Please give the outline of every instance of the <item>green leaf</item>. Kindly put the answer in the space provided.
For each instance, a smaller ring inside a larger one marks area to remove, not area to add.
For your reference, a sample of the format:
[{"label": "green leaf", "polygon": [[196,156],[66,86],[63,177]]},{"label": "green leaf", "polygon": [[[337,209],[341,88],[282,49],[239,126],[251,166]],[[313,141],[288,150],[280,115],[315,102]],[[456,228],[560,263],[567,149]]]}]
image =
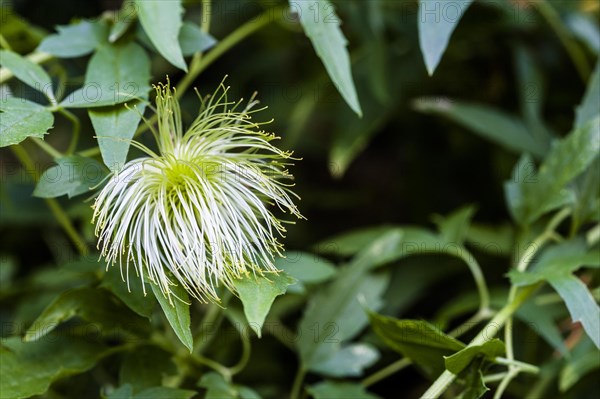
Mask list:
[{"label": "green leaf", "polygon": [[20,98],[11,97],[0,101],[0,147],[5,147],[11,145],[18,144],[28,137],[32,137],[43,138],[49,129],[53,127],[54,117],[52,113],[44,107],[36,103]]},{"label": "green leaf", "polygon": [[445,369],[444,356],[448,356],[465,348],[463,343],[445,334],[434,326],[425,321],[415,320],[401,320],[369,312],[372,329],[383,341],[386,345],[410,359],[421,367],[429,374],[438,375]]},{"label": "green leaf", "polygon": [[303,283],[312,284],[321,283],[331,279],[336,273],[336,269],[334,265],[327,260],[316,255],[305,252],[288,251],[285,258],[277,258],[274,263],[275,267],[285,272],[290,276],[298,280]]},{"label": "green leaf", "polygon": [[92,52],[101,44],[106,42],[108,31],[107,25],[101,21],[94,21],[83,20],[71,25],[57,26],[58,33],[46,36],[38,48],[38,51],[42,51],[61,58],[68,58],[84,56]]},{"label": "green leaf", "polygon": [[483,378],[483,374],[481,370],[481,366],[482,360],[478,361],[476,360],[469,368],[464,374],[466,374],[464,380],[465,389],[462,393],[458,395],[456,399],[478,399],[482,397],[489,389],[485,384]]},{"label": "green leaf", "polygon": [[207,391],[204,399],[260,399],[260,396],[253,390],[247,387],[232,384],[224,379],[223,376],[214,372],[211,372],[204,374],[198,384],[201,387],[205,388]]},{"label": "green leaf", "polygon": [[389,281],[389,275],[369,275],[368,271],[395,250],[400,241],[401,234],[396,231],[392,231],[376,240],[358,254],[349,265],[338,271],[337,278],[328,285],[315,292],[310,298],[304,314],[300,322],[297,345],[303,368],[308,369],[330,357],[340,349],[342,342],[350,339],[360,332],[368,323],[368,319],[363,309],[363,305],[373,309],[381,306],[381,297]]},{"label": "green leaf", "polygon": [[597,347],[600,348],[600,308],[587,287],[580,279],[572,275],[557,277],[553,277],[548,280],[549,284],[554,288],[564,301],[569,311],[573,323],[580,322],[587,334]]},{"label": "green leaf", "polygon": [[90,191],[94,187],[98,185],[105,177],[107,173],[103,165],[91,158],[86,158],[75,155],[71,155],[56,160],[57,165],[50,168],[45,171],[40,178],[33,193],[34,196],[42,198],[52,198],[66,195],[70,198]]},{"label": "green leaf", "polygon": [[598,247],[588,251],[584,239],[574,239],[551,247],[543,252],[536,263],[529,271],[520,273],[515,271],[509,273],[512,283],[518,285],[530,285],[542,280],[548,281],[561,297],[567,306],[573,322],[580,321],[589,337],[600,349],[600,308],[583,282],[571,274],[582,266],[600,267],[600,255]]},{"label": "green leaf", "polygon": [[135,395],[134,395],[132,399],[190,399],[197,395],[197,392],[190,390],[186,390],[167,387],[154,387],[145,390]]},{"label": "green leaf", "polygon": [[110,30],[109,34],[108,39],[111,44],[115,42],[124,35],[126,31],[130,28],[137,19],[137,11],[135,2],[131,1],[124,1],[122,4],[120,9],[116,15],[115,19],[116,19]]},{"label": "green leaf", "polygon": [[150,284],[155,295],[169,323],[179,339],[192,353],[193,349],[193,338],[190,326],[190,302],[188,294],[181,285],[175,285],[170,287],[174,297],[176,297],[174,301],[171,297],[167,298],[161,291],[159,287],[154,284]]},{"label": "green leaf", "polygon": [[448,100],[442,100],[438,98],[421,98],[414,102],[414,107],[419,111],[443,116],[471,130],[475,133],[511,151],[518,153],[526,152],[539,157],[545,156],[546,150],[543,144],[536,141],[521,120],[490,107],[481,105]]},{"label": "green leaf", "polygon": [[586,172],[577,179],[575,186],[575,191],[576,203],[573,212],[573,217],[575,229],[578,229],[582,224],[592,220],[597,222],[600,221],[600,194],[598,190],[600,186],[600,156],[598,156],[592,164],[588,168]]},{"label": "green leaf", "polygon": [[352,76],[350,58],[346,48],[347,42],[340,28],[340,18],[336,15],[334,7],[328,0],[302,1],[290,0],[290,5],[297,8],[300,21],[305,33],[310,40],[317,54],[321,58],[332,81],[344,99],[355,113],[362,117],[362,111],[358,99]]},{"label": "green leaf", "polygon": [[132,385],[126,384],[111,392],[106,398],[107,399],[132,399],[133,395],[133,390],[131,386]]},{"label": "green leaf", "polygon": [[101,358],[110,353],[102,343],[84,337],[70,336],[63,334],[51,334],[40,340],[29,343],[23,342],[20,337],[13,337],[6,339],[2,339],[0,346],[0,376],[0,393],[3,398],[20,399],[42,394],[47,391],[51,383],[59,379],[86,371],[92,368]]},{"label": "green leaf", "polygon": [[361,343],[351,344],[334,353],[329,357],[311,367],[311,371],[318,373],[325,376],[340,378],[341,377],[357,377],[362,376],[364,370],[372,365],[378,360],[380,356],[377,350],[370,345]]},{"label": "green leaf", "polygon": [[[89,62],[86,73],[84,86],[70,94],[61,102],[61,106],[77,108],[102,107],[109,106],[146,97],[149,89],[150,71],[150,61],[144,50],[137,44],[133,42],[105,45],[100,46]],[[156,3],[154,0],[147,3]]]},{"label": "green leaf", "polygon": [[237,292],[243,305],[245,315],[250,327],[261,337],[261,330],[267,315],[276,297],[285,293],[289,285],[295,283],[295,280],[284,272],[276,274],[270,274],[263,277],[259,276],[251,276],[233,281]]},{"label": "green leaf", "polygon": [[563,313],[565,313],[563,304],[554,304],[554,306],[547,305],[543,306],[537,304],[533,301],[526,301],[519,309],[516,314],[521,319],[528,325],[549,344],[565,357],[569,357],[569,351],[565,344],[564,339],[557,325],[557,321],[558,317],[564,317]]},{"label": "green leaf", "polygon": [[137,10],[139,19],[145,31],[154,45],[165,59],[175,66],[187,72],[187,67],[184,60],[181,48],[178,41],[178,37],[182,26],[182,22],[183,8],[180,0],[158,0],[150,1],[136,0]]},{"label": "green leaf", "polygon": [[473,223],[468,228],[466,232],[465,239],[469,245],[479,250],[498,256],[507,256],[510,254],[513,247],[514,237],[514,230],[512,226],[507,223],[497,226],[493,226],[477,223]]},{"label": "green leaf", "polygon": [[53,90],[51,78],[42,67],[14,52],[6,50],[0,50],[0,58],[2,65],[11,71],[14,75],[16,77],[24,83],[42,93],[54,104],[56,100]]},{"label": "green leaf", "polygon": [[586,169],[594,160],[600,150],[600,116],[595,118],[556,143],[540,167],[538,172],[521,175],[523,171],[533,171],[529,159],[522,158],[515,168],[512,181],[505,182],[506,199],[513,217],[520,225],[529,225],[545,213],[574,201],[573,193],[564,187]]},{"label": "green leaf", "polygon": [[143,285],[141,279],[135,275],[129,277],[128,282],[124,281],[122,275],[111,267],[102,277],[102,282],[100,286],[110,291],[114,294],[126,305],[137,314],[144,317],[150,318],[153,314],[153,310],[156,304],[156,299],[152,293],[149,295],[145,294]]},{"label": "green leaf", "polygon": [[427,70],[430,76],[433,74],[441,59],[448,45],[451,36],[462,16],[473,0],[460,0],[449,3],[437,0],[420,0],[418,16],[419,42]]},{"label": "green leaf", "polygon": [[357,383],[325,381],[308,387],[307,390],[315,399],[380,399],[380,397],[374,394],[367,392],[363,386]]},{"label": "green leaf", "polygon": [[505,351],[506,351],[504,343],[498,339],[494,338],[481,345],[470,346],[463,349],[450,356],[445,357],[445,366],[447,370],[457,375],[467,368],[473,361],[477,357],[481,356],[486,359],[491,361],[500,356],[504,355]]},{"label": "green leaf", "polygon": [[77,316],[87,321],[100,324],[105,331],[127,331],[142,335],[149,326],[148,321],[137,316],[113,300],[108,292],[93,288],[78,288],[71,290],[65,291],[46,307],[42,313],[32,324],[25,334],[24,340],[29,342],[38,340],[50,332],[60,324]]},{"label": "green leaf", "polygon": [[179,33],[178,38],[182,53],[185,56],[189,56],[194,54],[197,52],[203,52],[214,46],[218,42],[215,38],[202,30],[199,26],[190,22],[184,22]]},{"label": "green leaf", "polygon": [[449,243],[460,244],[464,242],[472,218],[476,210],[474,206],[465,206],[444,217],[437,214],[433,221],[438,225],[441,239]]},{"label": "green leaf", "polygon": [[177,374],[177,369],[171,359],[171,354],[155,346],[141,346],[130,352],[124,358],[119,373],[119,381],[121,385],[129,384],[132,388],[132,393],[141,391],[145,389],[162,385],[163,376]]},{"label": "green leaf", "polygon": [[600,368],[600,356],[590,340],[584,339],[573,349],[571,358],[567,360],[567,363],[561,371],[559,381],[559,388],[561,392],[566,392],[572,387],[583,377],[591,372]]},{"label": "green leaf", "polygon": [[377,226],[362,228],[330,237],[317,243],[313,248],[316,252],[324,254],[343,256],[353,256],[368,245],[373,241],[380,237],[385,233],[398,229],[397,227],[390,225],[383,225],[381,226]]},{"label": "green leaf", "polygon": [[583,238],[576,238],[548,247],[531,266],[527,272],[520,272],[513,270],[509,273],[512,283],[520,286],[533,284],[539,281],[545,280],[556,277],[560,277],[571,274],[583,266],[594,267],[600,267],[600,254],[598,248],[588,250],[587,246]]},{"label": "green leaf", "polygon": [[598,94],[600,91],[600,60],[596,65],[592,76],[591,76],[587,86],[586,91],[581,103],[576,110],[576,117],[574,125],[574,129],[579,129],[584,127],[588,123],[600,115],[600,99]]},{"label": "green leaf", "polygon": [[121,104],[110,107],[94,108],[90,108],[88,111],[98,142],[101,154],[105,165],[112,171],[117,171],[121,170],[126,160],[131,141],[142,117],[145,107],[144,102],[136,102],[128,108]]},{"label": "green leaf", "polygon": [[515,65],[518,87],[521,112],[528,128],[536,143],[540,143],[546,153],[550,148],[553,137],[543,122],[542,114],[545,95],[543,82],[541,74],[534,58],[523,46],[518,46],[515,50]]}]

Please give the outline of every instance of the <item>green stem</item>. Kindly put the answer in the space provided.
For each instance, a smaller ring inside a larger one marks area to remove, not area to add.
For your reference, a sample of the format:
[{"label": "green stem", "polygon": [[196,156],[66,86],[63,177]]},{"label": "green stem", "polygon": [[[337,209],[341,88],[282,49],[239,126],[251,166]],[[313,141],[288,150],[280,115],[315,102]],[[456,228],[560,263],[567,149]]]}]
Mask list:
[{"label": "green stem", "polygon": [[197,364],[206,366],[216,371],[223,376],[229,383],[232,379],[232,373],[230,369],[215,361],[197,354],[195,354],[190,357]]},{"label": "green stem", "polygon": [[177,88],[176,97],[180,98],[198,76],[203,71],[231,48],[236,45],[249,36],[275,20],[271,15],[277,15],[279,10],[283,10],[285,7],[275,7],[264,12],[257,17],[245,23],[239,27],[220,42],[197,63],[191,66],[188,74],[178,83]]},{"label": "green stem", "polygon": [[463,335],[474,327],[480,322],[490,318],[495,314],[490,308],[478,310],[473,316],[460,325],[458,326],[447,334],[452,337],[457,338]]},{"label": "green stem", "polygon": [[497,364],[516,367],[520,369],[520,371],[529,373],[534,374],[538,374],[540,371],[539,367],[523,362],[511,359],[500,357],[496,357],[493,361]]},{"label": "green stem", "polygon": [[231,367],[229,369],[232,375],[234,375],[242,371],[247,365],[250,358],[251,350],[251,345],[249,337],[244,331],[240,331],[240,338],[242,342],[242,355],[238,363]]},{"label": "green stem", "polygon": [[0,34],[0,46],[5,49],[11,51],[12,51],[12,48],[6,39],[5,39],[4,35]]},{"label": "green stem", "polygon": [[479,311],[482,313],[489,313],[490,305],[490,297],[488,288],[480,266],[474,257],[464,247],[460,247],[458,254],[452,251],[447,251],[447,254],[458,257],[466,263],[470,270],[476,285],[480,299]]},{"label": "green stem", "polygon": [[[192,62],[188,74],[178,83],[175,95],[178,99],[182,96],[197,77],[203,71],[231,48],[253,33],[275,20],[269,15],[275,15],[280,10],[286,9],[283,7],[276,7],[266,11],[252,20],[242,25],[221,41],[208,53],[203,57],[198,57],[196,62],[196,57]],[[149,129],[148,125],[152,125],[156,120],[156,114],[149,119],[148,124],[141,125],[135,132],[134,137],[136,137]],[[94,147],[78,153],[82,156],[87,157],[97,156],[100,152],[99,147]]]},{"label": "green stem", "polygon": [[564,47],[569,55],[581,79],[586,82],[591,72],[591,70],[584,53],[579,45],[572,35],[563,23],[558,12],[545,0],[538,0],[533,2],[542,16],[543,16],[555,32]]},{"label": "green stem", "polygon": [[[493,337],[512,315],[532,294],[538,288],[543,284],[538,283],[526,287],[521,290],[514,300],[501,309],[492,319],[478,334],[467,347],[471,347],[481,345],[488,341]],[[436,399],[444,393],[457,376],[446,369],[421,397],[421,399]]]},{"label": "green stem", "polygon": [[80,122],[78,117],[66,109],[61,108],[57,111],[59,113],[67,118],[72,123],[73,127],[73,132],[69,146],[67,150],[67,154],[73,154],[75,151],[78,143],[80,130]]},{"label": "green stem", "polygon": [[34,137],[30,137],[31,141],[33,142],[54,159],[57,159],[63,157],[64,155],[49,144],[45,141],[39,138]]},{"label": "green stem", "polygon": [[212,14],[211,16],[212,1],[210,0],[203,0],[202,3],[202,11],[201,30],[206,33],[209,33],[210,29]]},{"label": "green stem", "polygon": [[[66,233],[72,241],[81,255],[87,255],[88,251],[87,245],[84,240],[80,236],[72,224],[70,218],[54,198],[46,198],[45,201],[56,219]],[[34,171],[35,169],[35,165],[23,147],[19,145],[14,145],[10,147],[15,155],[26,169]],[[33,177],[36,182],[40,179],[37,174]]]},{"label": "green stem", "polygon": [[301,391],[305,375],[306,375],[306,372],[302,367],[298,368],[298,369],[294,379],[290,395],[290,399],[298,399],[300,396]]},{"label": "green stem", "polygon": [[[46,62],[54,58],[54,56],[50,54],[42,52],[35,52],[26,56],[25,58],[32,62],[36,64],[41,64]],[[14,77],[14,75],[9,69],[5,68],[0,68],[0,85],[4,83]]]},{"label": "green stem", "polygon": [[368,387],[390,376],[412,364],[411,360],[407,358],[403,358],[381,369],[369,376],[363,379],[361,383],[364,387]]}]

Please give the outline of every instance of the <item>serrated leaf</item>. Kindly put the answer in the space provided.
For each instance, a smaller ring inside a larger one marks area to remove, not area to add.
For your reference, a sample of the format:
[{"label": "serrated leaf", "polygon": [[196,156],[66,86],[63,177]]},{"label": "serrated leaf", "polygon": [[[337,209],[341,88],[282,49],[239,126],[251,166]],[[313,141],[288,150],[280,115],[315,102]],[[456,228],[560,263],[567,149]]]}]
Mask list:
[{"label": "serrated leaf", "polygon": [[150,325],[147,321],[129,311],[111,298],[109,293],[103,290],[91,288],[80,288],[66,291],[61,294],[45,308],[41,315],[35,320],[25,334],[24,340],[29,342],[38,340],[50,332],[60,324],[75,317],[79,317],[87,321],[99,324],[106,331],[127,331],[142,335]]},{"label": "serrated leaf", "polygon": [[26,343],[19,337],[13,337],[1,340],[0,353],[2,361],[0,361],[0,393],[3,398],[20,399],[42,394],[47,391],[52,382],[62,378],[89,370],[103,357],[111,353],[103,344],[86,337],[68,336],[64,334],[52,334],[35,342]]},{"label": "serrated leaf", "polygon": [[536,141],[521,120],[496,109],[483,105],[440,99],[421,98],[414,102],[414,107],[419,111],[443,116],[469,129],[473,132],[511,151],[518,153],[526,152],[541,158],[546,152],[544,144]]},{"label": "serrated leaf", "polygon": [[235,280],[234,285],[237,293],[243,305],[245,315],[250,327],[254,330],[259,338],[262,335],[261,330],[267,315],[276,297],[285,293],[289,285],[293,284],[297,281],[285,273],[271,274],[264,276],[249,276],[245,278]]},{"label": "serrated leaf", "polygon": [[52,198],[66,195],[70,198],[90,191],[94,187],[103,180],[107,173],[103,165],[91,158],[86,158],[75,155],[71,155],[56,160],[57,165],[46,170],[42,175],[34,190],[33,195],[42,198]]},{"label": "serrated leaf", "polygon": [[444,363],[447,370],[457,375],[467,368],[472,363],[475,358],[480,356],[491,361],[497,357],[504,355],[505,351],[506,351],[504,343],[498,339],[494,338],[480,345],[469,346],[461,350],[450,356],[445,357]]},{"label": "serrated leaf", "polygon": [[357,383],[325,381],[320,383],[307,387],[307,391],[312,395],[314,399],[380,399],[380,397],[376,395],[366,391],[362,385]]},{"label": "serrated leaf", "polygon": [[400,320],[370,312],[369,316],[373,330],[383,341],[388,346],[411,360],[432,375],[438,375],[445,370],[444,356],[449,356],[465,348],[465,344],[447,335],[426,321],[416,320]]},{"label": "serrated leaf", "polygon": [[80,57],[88,54],[95,50],[99,45],[106,42],[108,31],[107,25],[101,21],[93,21],[83,20],[71,25],[57,26],[58,33],[46,36],[38,48],[38,50],[51,54],[57,57],[64,58]]},{"label": "serrated leaf", "polygon": [[152,293],[145,295],[141,280],[137,275],[130,276],[129,281],[123,281],[122,275],[115,268],[111,268],[102,276],[102,282],[100,286],[110,291],[118,297],[126,305],[137,314],[143,317],[150,318],[156,303],[156,299]]},{"label": "serrated leaf", "polygon": [[448,45],[451,36],[461,18],[466,10],[472,2],[472,0],[460,0],[452,2],[452,7],[446,7],[451,3],[446,3],[438,0],[420,0],[418,16],[419,42],[427,70],[430,76],[433,74],[441,59]]},{"label": "serrated leaf", "polygon": [[[575,130],[566,137],[556,143],[536,173],[529,160],[523,157],[515,168],[512,180],[505,183],[505,195],[513,218],[521,225],[528,225],[532,223],[545,213],[564,205],[575,201],[573,192],[564,187],[593,163],[600,150],[600,117],[596,117],[582,127]],[[531,172],[525,175],[522,174],[523,170]]]},{"label": "serrated leaf", "polygon": [[310,40],[317,54],[321,58],[332,81],[344,99],[355,113],[361,116],[362,112],[358,99],[352,76],[350,58],[346,48],[347,42],[340,28],[340,19],[335,13],[333,5],[327,0],[290,0],[290,5],[297,8],[300,21],[305,33]]},{"label": "serrated leaf", "polygon": [[139,392],[145,389],[162,385],[163,376],[176,374],[177,370],[171,358],[173,355],[155,346],[141,346],[128,353],[124,358],[119,371],[119,381],[122,386],[126,384],[131,386],[132,393]]},{"label": "serrated leaf", "polygon": [[0,50],[0,60],[2,65],[11,71],[14,75],[16,77],[24,83],[45,95],[51,102],[55,103],[56,99],[53,90],[51,78],[42,67],[14,52],[7,50]]},{"label": "serrated leaf", "polygon": [[179,43],[178,38],[182,24],[183,7],[180,0],[156,0],[150,1],[136,0],[137,10],[139,19],[145,31],[156,48],[165,59],[175,66],[187,72],[187,69]]},{"label": "serrated leaf", "polygon": [[360,343],[347,345],[327,358],[311,367],[311,371],[326,376],[339,378],[342,377],[358,377],[363,375],[363,371],[375,363],[380,357],[379,352],[371,345]]},{"label": "serrated leaf", "polygon": [[138,126],[145,109],[145,104],[142,102],[137,102],[129,104],[129,108],[121,104],[110,107],[90,108],[88,112],[97,137],[98,143],[104,164],[112,171],[117,171],[121,170],[126,160],[131,141]]},{"label": "serrated leaf", "polygon": [[11,145],[18,144],[28,137],[32,137],[43,138],[49,129],[53,127],[54,117],[52,113],[44,107],[36,103],[24,99],[11,97],[4,100],[0,101],[0,147],[5,147]]},{"label": "serrated leaf", "polygon": [[181,285],[170,286],[172,294],[175,298],[167,298],[156,284],[150,284],[155,296],[159,303],[170,325],[182,343],[192,352],[193,350],[193,338],[190,326],[190,302],[188,294]]},{"label": "serrated leaf", "polygon": [[214,46],[218,42],[215,38],[201,29],[198,25],[185,21],[183,24],[179,33],[178,39],[183,56],[189,56],[199,52],[203,52]]},{"label": "serrated leaf", "polygon": [[363,305],[376,310],[381,304],[381,297],[389,281],[389,275],[371,275],[367,272],[396,249],[402,235],[397,231],[392,231],[376,240],[358,254],[349,265],[338,271],[337,278],[328,285],[315,292],[311,297],[299,325],[299,331],[297,344],[303,367],[308,369],[326,359],[339,350],[343,342],[350,339],[360,332],[368,323],[368,319],[363,309]]},{"label": "serrated leaf", "polygon": [[109,106],[146,97],[149,89],[150,71],[150,61],[144,50],[137,44],[133,42],[101,45],[89,62],[86,73],[84,86],[70,94],[61,102],[60,106],[76,108],[103,107]]}]

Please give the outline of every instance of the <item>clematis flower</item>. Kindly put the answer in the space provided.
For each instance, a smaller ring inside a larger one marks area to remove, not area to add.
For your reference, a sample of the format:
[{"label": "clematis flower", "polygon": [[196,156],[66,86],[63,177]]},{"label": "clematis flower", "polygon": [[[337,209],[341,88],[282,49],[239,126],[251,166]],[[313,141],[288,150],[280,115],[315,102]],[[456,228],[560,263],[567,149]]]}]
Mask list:
[{"label": "clematis flower", "polygon": [[178,102],[168,84],[156,88],[157,130],[152,129],[158,148],[158,154],[136,141],[131,144],[143,150],[148,156],[129,161],[107,181],[93,204],[95,229],[99,249],[109,265],[118,264],[128,285],[131,266],[144,284],[149,281],[159,286],[164,295],[171,301],[172,287],[181,284],[190,295],[202,301],[219,301],[216,287],[221,284],[234,291],[233,280],[250,275],[276,271],[272,261],[281,254],[282,246],[277,239],[285,233],[284,222],[273,213],[281,211],[302,218],[291,197],[299,198],[291,191],[291,176],[286,169],[292,153],[282,151],[270,143],[277,137],[261,130],[262,123],[252,122],[252,115],[260,110],[250,110],[255,101],[240,111],[240,102],[228,102],[227,89],[222,83],[212,96],[202,102],[198,116],[184,134]]}]

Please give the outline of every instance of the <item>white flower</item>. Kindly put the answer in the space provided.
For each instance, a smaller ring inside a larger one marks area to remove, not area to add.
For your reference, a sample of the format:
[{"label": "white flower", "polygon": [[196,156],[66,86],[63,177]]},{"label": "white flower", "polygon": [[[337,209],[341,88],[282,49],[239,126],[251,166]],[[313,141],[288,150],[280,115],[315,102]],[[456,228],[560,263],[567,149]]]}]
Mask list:
[{"label": "white flower", "polygon": [[291,198],[291,176],[285,168],[291,155],[276,148],[270,142],[277,137],[260,130],[260,123],[251,122],[251,103],[242,111],[236,111],[240,103],[227,102],[227,88],[222,85],[202,106],[198,116],[187,131],[183,134],[180,108],[168,85],[157,87],[156,101],[159,131],[153,131],[158,145],[159,155],[137,142],[132,143],[149,155],[126,163],[121,171],[113,175],[98,195],[93,206],[99,250],[110,266],[118,263],[129,284],[129,269],[132,265],[143,282],[149,280],[159,286],[165,296],[171,300],[171,286],[180,284],[193,296],[202,301],[220,301],[215,288],[221,283],[233,291],[233,280],[247,275],[276,270],[273,264],[274,255],[281,255],[282,246],[276,239],[286,231],[281,221],[273,213],[273,205],[298,217],[302,218]]}]

